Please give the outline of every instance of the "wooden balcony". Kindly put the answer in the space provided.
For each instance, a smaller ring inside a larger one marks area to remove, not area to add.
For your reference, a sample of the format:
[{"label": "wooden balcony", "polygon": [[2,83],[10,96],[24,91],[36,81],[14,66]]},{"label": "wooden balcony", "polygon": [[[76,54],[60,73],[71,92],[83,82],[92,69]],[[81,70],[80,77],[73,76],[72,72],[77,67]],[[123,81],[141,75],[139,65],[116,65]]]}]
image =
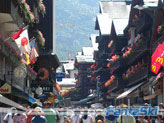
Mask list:
[{"label": "wooden balcony", "polygon": [[123,81],[121,77],[117,77],[114,81],[114,83],[113,81],[111,85],[108,86],[110,87],[108,87],[110,91],[120,90],[118,89],[126,87],[125,86],[125,81]]},{"label": "wooden balcony", "polygon": [[141,45],[135,48],[135,50],[128,56],[122,59],[126,60],[124,62],[128,65],[132,64],[132,63],[138,59],[139,59],[143,56],[148,53],[148,49],[147,42],[145,41],[143,41]]},{"label": "wooden balcony", "polygon": [[139,82],[142,81],[146,80],[148,76],[148,65],[143,66],[142,68],[138,68],[138,70],[134,73],[131,75],[129,75],[129,77],[125,79],[124,80],[127,86],[130,86]]},{"label": "wooden balcony", "polygon": [[0,3],[0,23],[4,23],[5,28],[6,30],[4,31],[14,31],[20,29],[18,28],[23,26],[23,19],[20,14],[18,10],[19,9],[15,0],[14,1],[12,0],[1,0]]},{"label": "wooden balcony", "polygon": [[110,69],[115,70],[120,69],[118,68],[124,67],[125,63],[125,60],[121,57],[115,61],[111,63],[110,68]]},{"label": "wooden balcony", "polygon": [[147,14],[143,13],[142,14],[138,16],[139,17],[134,20],[134,24],[133,24],[136,28],[136,33],[141,33],[150,29],[152,24],[152,20]]},{"label": "wooden balcony", "polygon": [[144,17],[139,17],[137,18],[139,19],[135,20],[134,25],[136,27],[136,31],[138,34],[143,27],[144,27],[145,23],[144,19],[142,18]]},{"label": "wooden balcony", "polygon": [[163,43],[164,39],[164,35],[163,35],[153,44],[152,45],[152,54],[154,52],[158,45]]}]

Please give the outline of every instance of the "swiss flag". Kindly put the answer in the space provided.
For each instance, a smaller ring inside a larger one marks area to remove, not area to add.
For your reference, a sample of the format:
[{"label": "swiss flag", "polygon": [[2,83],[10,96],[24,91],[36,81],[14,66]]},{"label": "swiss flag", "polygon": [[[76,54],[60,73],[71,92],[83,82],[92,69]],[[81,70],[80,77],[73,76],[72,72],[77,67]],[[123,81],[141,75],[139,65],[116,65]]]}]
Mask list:
[{"label": "swiss flag", "polygon": [[27,53],[29,54],[30,53],[30,49],[29,40],[28,33],[27,29],[23,30],[22,27],[17,33],[11,36],[15,41],[17,45],[21,52],[22,53],[24,54]]}]

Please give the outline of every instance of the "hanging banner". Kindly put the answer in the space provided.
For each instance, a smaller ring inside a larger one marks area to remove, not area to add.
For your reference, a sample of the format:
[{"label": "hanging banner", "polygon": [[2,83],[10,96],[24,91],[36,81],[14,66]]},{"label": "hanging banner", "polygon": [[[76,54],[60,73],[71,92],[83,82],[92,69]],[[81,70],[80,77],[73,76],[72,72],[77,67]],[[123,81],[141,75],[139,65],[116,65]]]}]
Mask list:
[{"label": "hanging banner", "polygon": [[164,43],[160,44],[159,44],[153,54],[151,58],[151,71],[156,74],[158,73],[161,66],[163,66],[164,68]]}]

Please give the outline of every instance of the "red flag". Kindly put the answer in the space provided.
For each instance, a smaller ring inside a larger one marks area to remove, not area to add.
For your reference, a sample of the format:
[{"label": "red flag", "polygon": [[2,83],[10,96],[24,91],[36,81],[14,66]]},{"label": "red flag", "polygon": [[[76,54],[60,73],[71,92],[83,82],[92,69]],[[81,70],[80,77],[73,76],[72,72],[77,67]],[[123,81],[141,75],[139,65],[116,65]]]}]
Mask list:
[{"label": "red flag", "polygon": [[152,61],[152,65],[155,61],[158,65],[160,65],[164,66],[164,42],[163,44],[159,44],[159,46],[155,49],[157,49],[153,54]]},{"label": "red flag", "polygon": [[11,36],[14,40],[20,37],[20,35],[23,31],[23,26],[18,32]]},{"label": "red flag", "polygon": [[159,52],[162,46],[163,45],[159,44],[151,57],[151,64],[154,64],[158,56],[159,56]]}]

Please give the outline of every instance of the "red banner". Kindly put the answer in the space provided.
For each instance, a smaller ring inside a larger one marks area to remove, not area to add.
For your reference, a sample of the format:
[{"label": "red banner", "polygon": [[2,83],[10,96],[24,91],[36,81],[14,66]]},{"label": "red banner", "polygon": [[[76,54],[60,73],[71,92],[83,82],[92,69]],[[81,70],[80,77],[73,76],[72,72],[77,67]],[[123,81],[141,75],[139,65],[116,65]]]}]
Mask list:
[{"label": "red banner", "polygon": [[155,64],[151,64],[151,71],[156,74],[158,73],[161,66],[159,64],[153,63]]},{"label": "red banner", "polygon": [[151,58],[151,71],[156,74],[157,74],[161,66],[163,66],[164,68],[164,43],[160,44],[159,44],[156,49]]}]

